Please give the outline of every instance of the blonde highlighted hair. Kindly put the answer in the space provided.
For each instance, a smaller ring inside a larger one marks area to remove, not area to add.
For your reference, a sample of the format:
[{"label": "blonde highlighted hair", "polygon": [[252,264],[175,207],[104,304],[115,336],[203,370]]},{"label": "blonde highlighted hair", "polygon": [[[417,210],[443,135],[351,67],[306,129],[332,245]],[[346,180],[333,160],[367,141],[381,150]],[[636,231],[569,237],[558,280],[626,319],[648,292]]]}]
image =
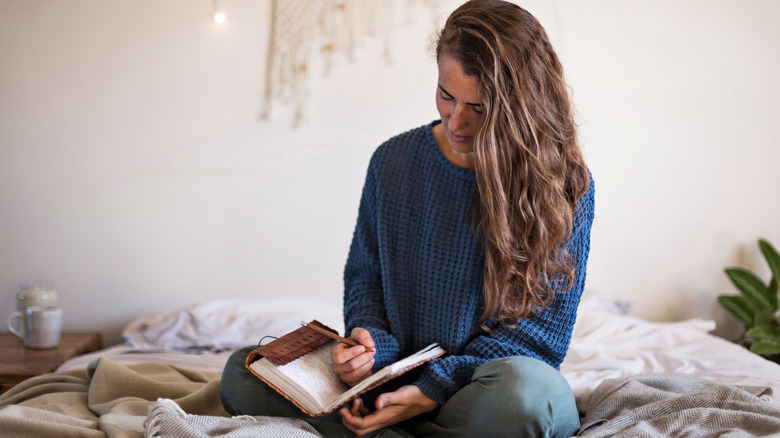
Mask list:
[{"label": "blonde highlighted hair", "polygon": [[579,198],[589,189],[590,177],[578,144],[573,113],[561,65],[542,26],[530,13],[512,3],[496,0],[470,0],[451,13],[439,35],[436,51],[437,60],[444,54],[457,59],[465,73],[478,79],[479,93],[484,109],[483,121],[474,141],[475,163],[478,191],[476,228],[485,247],[484,298],[485,309],[480,322],[485,330],[487,321],[492,320],[508,326],[516,326],[517,320],[533,316],[551,304],[554,297],[553,283],[567,289],[573,282],[576,266],[564,247],[573,227],[573,219]]}]

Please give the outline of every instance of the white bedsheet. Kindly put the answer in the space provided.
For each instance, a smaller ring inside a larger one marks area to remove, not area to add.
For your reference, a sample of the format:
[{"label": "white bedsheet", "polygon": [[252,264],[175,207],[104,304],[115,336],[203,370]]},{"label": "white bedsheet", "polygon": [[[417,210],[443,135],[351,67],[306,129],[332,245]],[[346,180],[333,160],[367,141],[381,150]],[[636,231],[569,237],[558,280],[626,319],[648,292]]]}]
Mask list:
[{"label": "white bedsheet", "polygon": [[312,300],[289,299],[273,300],[215,299],[194,303],[181,308],[142,316],[130,322],[123,330],[124,344],[72,358],[61,365],[57,371],[85,368],[90,362],[104,355],[123,365],[148,362],[169,364],[201,371],[222,371],[224,364],[233,350],[258,343],[265,337],[278,337],[299,327],[301,322],[308,322],[315,319],[343,333],[343,322],[340,304]]},{"label": "white bedsheet", "polygon": [[343,333],[343,319],[340,305],[328,302],[296,299],[278,300],[218,299],[193,303],[183,308],[149,315],[137,319],[128,324],[123,331],[123,336],[127,344],[136,349],[152,350],[156,349],[175,350],[210,349],[234,349],[258,343],[263,336],[279,337],[300,326],[301,321],[308,322],[314,319]]},{"label": "white bedsheet", "polygon": [[[654,373],[677,373],[697,376],[720,384],[752,386],[771,386],[776,394],[780,394],[780,366],[748,351],[743,347],[708,333],[716,327],[713,321],[698,319],[663,323],[646,321],[638,318],[596,311],[581,312],[575,327],[572,342],[566,358],[561,366],[561,372],[573,388],[579,406],[586,404],[594,389],[604,380]],[[773,403],[780,404],[776,396]]]}]

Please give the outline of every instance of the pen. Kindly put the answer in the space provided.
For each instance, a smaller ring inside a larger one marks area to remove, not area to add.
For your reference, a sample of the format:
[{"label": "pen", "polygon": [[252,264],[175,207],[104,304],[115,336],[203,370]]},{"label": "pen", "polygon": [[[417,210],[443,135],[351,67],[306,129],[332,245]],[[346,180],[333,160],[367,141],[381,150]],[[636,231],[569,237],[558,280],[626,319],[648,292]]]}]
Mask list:
[{"label": "pen", "polygon": [[[351,346],[357,346],[362,345],[357,342],[351,339],[345,338],[339,335],[328,330],[324,329],[312,324],[308,324],[302,321],[301,324],[303,326],[312,329],[325,335],[331,338]],[[374,351],[368,349],[366,351]]]}]

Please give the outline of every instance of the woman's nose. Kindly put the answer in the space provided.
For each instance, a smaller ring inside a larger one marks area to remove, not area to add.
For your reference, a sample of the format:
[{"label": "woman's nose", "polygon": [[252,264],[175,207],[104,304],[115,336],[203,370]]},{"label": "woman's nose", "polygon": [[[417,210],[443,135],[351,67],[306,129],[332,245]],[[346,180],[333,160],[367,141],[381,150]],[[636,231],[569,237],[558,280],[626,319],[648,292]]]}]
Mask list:
[{"label": "woman's nose", "polygon": [[465,115],[465,106],[457,104],[453,104],[450,114],[450,118],[448,122],[448,127],[451,132],[456,132],[468,126],[468,121]]}]

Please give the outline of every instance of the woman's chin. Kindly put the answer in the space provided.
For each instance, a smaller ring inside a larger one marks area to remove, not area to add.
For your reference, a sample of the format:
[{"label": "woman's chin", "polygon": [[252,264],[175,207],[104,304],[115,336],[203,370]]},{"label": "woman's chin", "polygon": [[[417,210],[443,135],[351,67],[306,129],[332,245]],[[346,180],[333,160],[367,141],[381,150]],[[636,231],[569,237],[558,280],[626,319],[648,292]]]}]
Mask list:
[{"label": "woman's chin", "polygon": [[448,133],[448,141],[450,148],[454,151],[459,153],[466,154],[473,152],[473,143],[471,137],[465,137],[457,136],[451,133]]}]

